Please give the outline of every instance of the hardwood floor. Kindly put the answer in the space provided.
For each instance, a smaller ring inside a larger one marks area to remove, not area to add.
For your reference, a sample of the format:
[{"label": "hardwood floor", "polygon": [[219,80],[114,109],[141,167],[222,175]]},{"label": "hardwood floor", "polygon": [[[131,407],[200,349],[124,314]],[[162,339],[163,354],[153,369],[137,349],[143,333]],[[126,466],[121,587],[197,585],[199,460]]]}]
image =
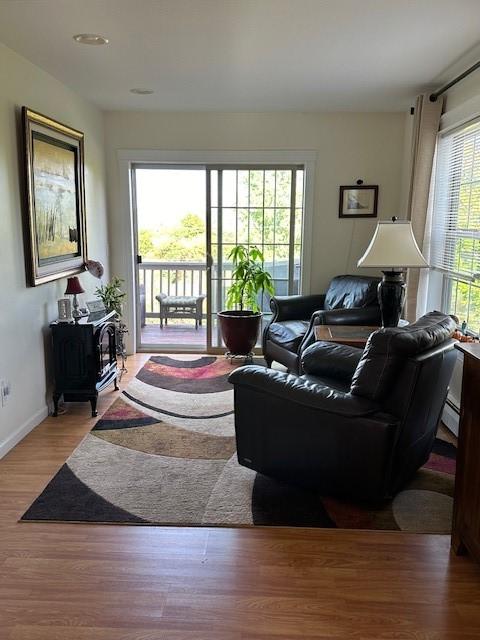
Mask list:
[{"label": "hardwood floor", "polygon": [[[17,523],[18,519],[96,420],[88,418],[88,404],[69,405],[66,415],[47,419],[0,462],[0,640],[277,640],[312,639],[469,640],[480,637],[480,568],[467,557],[455,557],[449,554],[449,537],[400,533],[278,528],[215,529],[96,525]],[[148,356],[140,354],[128,360],[129,374],[122,382],[122,387]],[[112,390],[102,393],[98,411],[103,411],[116,396]]]},{"label": "hardwood floor", "polygon": [[141,340],[142,344],[154,346],[157,345],[166,347],[182,345],[184,347],[193,347],[206,349],[207,339],[207,333],[205,324],[197,329],[195,329],[194,322],[189,320],[181,324],[169,324],[161,330],[158,322],[154,324],[148,324],[141,329]]}]

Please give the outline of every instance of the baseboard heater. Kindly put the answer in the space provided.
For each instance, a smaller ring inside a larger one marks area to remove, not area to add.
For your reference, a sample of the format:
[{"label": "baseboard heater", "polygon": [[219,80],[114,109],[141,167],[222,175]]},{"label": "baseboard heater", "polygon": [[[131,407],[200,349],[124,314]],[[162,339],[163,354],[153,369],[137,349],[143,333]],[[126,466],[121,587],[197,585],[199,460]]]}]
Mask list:
[{"label": "baseboard heater", "polygon": [[459,406],[451,400],[447,398],[446,402],[442,416],[442,421],[447,428],[456,436],[458,436],[458,429],[460,410]]}]

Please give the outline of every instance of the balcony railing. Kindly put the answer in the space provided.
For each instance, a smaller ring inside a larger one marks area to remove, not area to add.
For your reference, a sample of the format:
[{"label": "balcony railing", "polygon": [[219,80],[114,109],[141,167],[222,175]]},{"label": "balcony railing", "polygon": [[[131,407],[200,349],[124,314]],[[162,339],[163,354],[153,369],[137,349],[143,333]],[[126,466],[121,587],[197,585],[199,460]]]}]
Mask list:
[{"label": "balcony railing", "polygon": [[205,262],[179,262],[144,262],[139,265],[139,281],[141,297],[142,317],[142,325],[145,318],[154,317],[159,318],[159,304],[155,297],[161,293],[173,296],[193,296],[206,295],[207,287]]},{"label": "balcony railing", "polygon": [[[159,318],[159,304],[155,297],[161,293],[173,296],[192,296],[207,295],[207,268],[205,262],[181,261],[174,262],[144,262],[139,265],[139,277],[142,324],[144,326],[146,318]],[[276,263],[274,270],[272,264],[265,263],[266,268],[274,274],[276,290],[277,295],[286,295],[288,291],[288,263],[285,261]],[[300,265],[295,264],[294,273],[293,291],[298,293],[298,288],[300,273]],[[228,279],[231,269],[231,264],[224,264],[222,276]],[[264,312],[269,312],[268,299],[262,305]],[[214,264],[212,276],[216,277],[216,269]],[[206,302],[203,313],[206,314]]]}]

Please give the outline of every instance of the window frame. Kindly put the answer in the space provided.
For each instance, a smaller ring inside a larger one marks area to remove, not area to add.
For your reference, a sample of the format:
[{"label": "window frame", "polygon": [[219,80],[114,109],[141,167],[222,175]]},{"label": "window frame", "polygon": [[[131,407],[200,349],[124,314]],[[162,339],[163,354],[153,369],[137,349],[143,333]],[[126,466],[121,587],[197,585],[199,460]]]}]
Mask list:
[{"label": "window frame", "polygon": [[[464,319],[467,324],[466,334],[476,337],[480,335],[480,318],[476,325],[477,331],[468,328],[471,305],[471,296],[472,288],[480,289],[480,277],[472,268],[470,273],[433,266],[430,270],[442,272],[440,303],[441,309],[446,313],[457,313],[457,302],[452,310],[452,299],[454,295],[454,287],[461,283],[468,286],[468,302],[466,308],[466,318],[458,318],[461,325]],[[464,156],[462,152],[462,162],[455,167],[451,175],[443,179],[447,180],[447,197],[453,211],[453,205],[455,200],[455,215],[456,219],[454,231],[457,240],[470,239],[477,240],[480,246],[480,230],[459,227],[458,223],[460,190],[462,185],[461,179]],[[442,137],[453,136],[475,125],[480,128],[480,115],[461,123],[443,130],[438,134],[437,146]],[[436,162],[436,169],[433,176],[433,196],[432,227],[435,223],[435,204],[438,174],[438,156]],[[473,175],[475,162],[480,163],[480,153],[474,150],[474,154],[472,162],[472,173]],[[445,243],[455,243],[448,229],[445,233]],[[466,184],[471,185],[480,181],[472,178]],[[455,155],[455,142],[453,141],[451,152]],[[472,260],[475,255],[475,244],[472,253]],[[455,185],[458,185],[458,194],[455,193]],[[471,211],[469,207],[469,216]],[[451,222],[451,218],[447,222]]]}]

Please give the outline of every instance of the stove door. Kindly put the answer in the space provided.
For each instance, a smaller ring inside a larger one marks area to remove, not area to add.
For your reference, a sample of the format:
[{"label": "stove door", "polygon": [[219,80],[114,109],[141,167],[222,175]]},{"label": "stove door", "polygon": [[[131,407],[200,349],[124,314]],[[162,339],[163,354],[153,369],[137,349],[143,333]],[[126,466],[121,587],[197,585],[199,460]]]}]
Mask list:
[{"label": "stove door", "polygon": [[116,367],[116,329],[114,323],[109,322],[101,326],[97,332],[97,343],[98,365],[98,380],[101,380],[110,373],[112,369]]}]

